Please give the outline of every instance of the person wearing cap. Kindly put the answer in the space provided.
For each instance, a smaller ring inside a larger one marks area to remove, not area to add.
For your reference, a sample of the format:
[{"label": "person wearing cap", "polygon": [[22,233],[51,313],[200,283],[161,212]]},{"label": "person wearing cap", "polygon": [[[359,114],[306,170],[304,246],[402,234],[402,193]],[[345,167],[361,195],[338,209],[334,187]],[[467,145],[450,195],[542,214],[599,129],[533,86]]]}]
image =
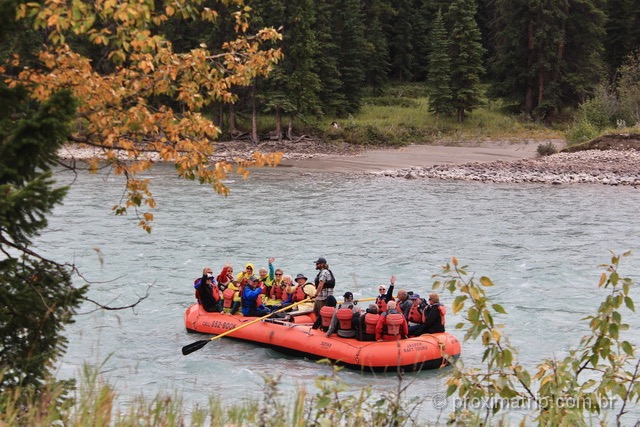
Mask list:
[{"label": "person wearing cap", "polygon": [[353,300],[353,292],[346,292],[343,297],[345,301],[336,307],[331,322],[325,336],[330,337],[335,332],[337,332],[338,336],[345,338],[352,338],[356,336],[356,331],[355,327],[360,313],[360,309]]},{"label": "person wearing cap", "polygon": [[390,279],[390,285],[388,291],[384,285],[380,285],[378,289],[379,294],[376,298],[376,304],[378,308],[379,313],[385,312],[387,309],[387,303],[393,299],[393,292],[396,280],[396,278],[393,274]]},{"label": "person wearing cap", "polygon": [[200,278],[196,287],[196,296],[203,309],[208,312],[222,312],[220,292],[217,286],[213,284],[214,280],[212,272],[210,268],[205,268],[202,278]]},{"label": "person wearing cap", "polygon": [[247,278],[247,282],[242,291],[242,314],[247,317],[259,317],[267,315],[271,312],[262,302],[261,296],[264,286],[256,276],[252,275]]},{"label": "person wearing cap", "polygon": [[423,318],[423,311],[426,305],[420,295],[414,293],[408,298],[412,303],[407,313],[406,317],[409,324],[409,335],[413,336],[421,334],[418,332],[422,330]]},{"label": "person wearing cap", "polygon": [[358,341],[376,341],[375,333],[375,329],[378,321],[380,317],[378,306],[375,304],[370,304],[365,313],[360,315],[358,319],[357,336]]},{"label": "person wearing cap", "polygon": [[316,270],[319,270],[318,274],[315,279],[314,282],[316,289],[316,297],[314,305],[314,313],[316,317],[316,323],[314,323],[313,328],[316,329],[322,324],[317,321],[321,318],[320,312],[321,308],[326,304],[326,299],[329,295],[333,295],[333,291],[336,283],[335,278],[329,267],[325,258],[320,256],[315,262],[316,266]]}]

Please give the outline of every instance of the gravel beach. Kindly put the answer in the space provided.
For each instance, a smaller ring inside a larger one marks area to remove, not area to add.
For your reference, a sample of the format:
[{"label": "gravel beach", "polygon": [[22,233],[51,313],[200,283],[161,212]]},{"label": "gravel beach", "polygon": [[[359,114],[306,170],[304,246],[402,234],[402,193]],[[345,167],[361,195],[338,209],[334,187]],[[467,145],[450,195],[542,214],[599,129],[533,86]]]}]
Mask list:
[{"label": "gravel beach", "polygon": [[[640,152],[628,146],[617,149],[580,151],[573,153],[560,153],[543,157],[537,156],[537,148],[542,142],[528,141],[515,143],[507,142],[486,142],[460,146],[414,145],[397,149],[364,150],[352,146],[326,144],[319,141],[310,140],[301,142],[267,142],[256,145],[241,141],[221,142],[216,145],[216,153],[212,158],[213,162],[222,160],[231,161],[235,158],[248,158],[254,151],[269,152],[281,151],[285,153],[280,166],[304,171],[319,171],[368,174],[405,179],[441,179],[500,183],[593,184],[640,186]],[[98,149],[68,144],[59,151],[62,160],[83,160],[102,157]],[[155,154],[147,154],[152,160],[161,161]],[[553,141],[560,148],[563,142]]]}]

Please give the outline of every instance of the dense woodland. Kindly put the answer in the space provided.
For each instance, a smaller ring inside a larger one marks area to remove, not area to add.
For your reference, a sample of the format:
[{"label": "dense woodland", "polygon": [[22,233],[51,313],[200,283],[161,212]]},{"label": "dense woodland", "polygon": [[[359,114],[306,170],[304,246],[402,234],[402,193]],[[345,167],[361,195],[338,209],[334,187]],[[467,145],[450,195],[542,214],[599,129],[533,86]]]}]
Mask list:
[{"label": "dense woodland", "polygon": [[[257,140],[257,117],[274,119],[274,135],[291,137],[293,123],[302,126],[306,118],[343,117],[357,113],[367,97],[382,94],[391,83],[422,82],[429,97],[431,113],[456,117],[459,121],[489,99],[503,98],[510,111],[541,122],[552,123],[595,94],[598,87],[616,87],[624,61],[640,47],[640,3],[633,0],[364,0],[250,0],[245,3],[251,7],[251,32],[263,27],[273,27],[281,32],[283,39],[269,46],[281,48],[283,57],[268,77],[256,77],[250,85],[233,90],[238,99],[236,103],[212,103],[205,110],[229,135],[238,135],[253,121],[252,139]],[[186,21],[174,17],[155,29],[171,40],[175,51],[185,52],[204,44],[214,50],[233,36],[233,5],[221,5],[216,22]],[[3,57],[12,52],[27,54],[44,43],[46,31],[34,32],[21,22],[10,44],[3,46]],[[98,72],[109,72],[114,64],[107,59],[107,48],[100,49],[79,38],[68,41],[90,58]],[[154,102],[167,102],[159,96]]]}]

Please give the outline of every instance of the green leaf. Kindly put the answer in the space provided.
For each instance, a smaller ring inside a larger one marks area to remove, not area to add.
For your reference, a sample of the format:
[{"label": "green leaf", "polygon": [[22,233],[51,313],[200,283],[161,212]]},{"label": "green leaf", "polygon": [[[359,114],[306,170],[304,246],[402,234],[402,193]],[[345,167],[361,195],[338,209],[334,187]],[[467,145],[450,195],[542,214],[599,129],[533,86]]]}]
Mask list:
[{"label": "green leaf", "polygon": [[625,353],[631,357],[635,356],[634,355],[634,350],[632,345],[627,341],[623,341],[622,344],[622,348]]},{"label": "green leaf", "polygon": [[625,306],[633,312],[635,312],[635,310],[634,303],[632,298],[627,296],[627,297],[624,298]]},{"label": "green leaf", "polygon": [[494,286],[494,285],[490,278],[486,277],[487,276],[483,276],[480,278],[480,282],[484,287]]},{"label": "green leaf", "polygon": [[493,304],[492,306],[493,310],[497,312],[498,313],[503,314],[507,314],[504,308],[499,304]]},{"label": "green leaf", "polygon": [[456,384],[452,384],[447,388],[446,395],[447,397],[451,396],[456,390],[457,389],[457,385]]}]

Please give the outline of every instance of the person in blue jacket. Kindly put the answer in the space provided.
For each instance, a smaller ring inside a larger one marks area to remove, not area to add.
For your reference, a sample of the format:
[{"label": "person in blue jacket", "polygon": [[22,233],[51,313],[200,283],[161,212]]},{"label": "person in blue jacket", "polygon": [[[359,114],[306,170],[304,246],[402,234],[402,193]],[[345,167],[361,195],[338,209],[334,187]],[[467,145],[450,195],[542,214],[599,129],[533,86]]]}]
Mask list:
[{"label": "person in blue jacket", "polygon": [[243,288],[241,297],[242,301],[242,314],[247,317],[263,317],[271,312],[261,301],[261,295],[263,291],[263,285],[256,276],[253,275],[248,278],[247,284]]}]

